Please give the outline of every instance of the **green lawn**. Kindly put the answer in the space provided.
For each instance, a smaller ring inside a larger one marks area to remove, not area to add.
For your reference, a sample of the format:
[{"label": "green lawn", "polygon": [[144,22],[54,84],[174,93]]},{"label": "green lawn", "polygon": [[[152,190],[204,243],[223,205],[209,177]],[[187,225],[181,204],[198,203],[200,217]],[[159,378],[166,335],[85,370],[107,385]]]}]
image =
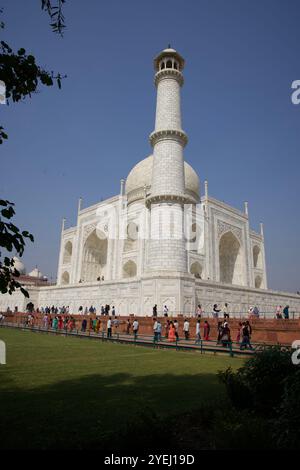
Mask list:
[{"label": "green lawn", "polygon": [[85,339],[71,338],[0,328],[0,338],[7,343],[7,365],[0,365],[0,448],[47,448],[70,446],[83,447],[93,441],[101,442],[103,436],[121,429],[138,415],[152,409],[159,415],[173,415],[194,409],[206,403],[210,403],[225,399],[223,387],[218,381],[216,372],[230,366],[237,368],[242,365],[242,359],[223,356],[201,355],[197,353],[153,349],[131,345],[111,344]]}]

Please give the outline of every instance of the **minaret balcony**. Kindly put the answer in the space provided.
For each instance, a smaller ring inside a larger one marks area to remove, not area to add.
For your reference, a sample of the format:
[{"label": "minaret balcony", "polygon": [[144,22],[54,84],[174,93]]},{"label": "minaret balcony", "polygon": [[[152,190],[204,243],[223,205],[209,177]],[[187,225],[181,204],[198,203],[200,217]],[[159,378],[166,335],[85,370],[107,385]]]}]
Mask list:
[{"label": "minaret balcony", "polygon": [[158,130],[160,131],[155,131],[151,133],[149,137],[150,143],[153,147],[158,142],[162,140],[166,140],[168,139],[173,140],[177,140],[183,147],[187,144],[188,140],[187,134],[184,131],[180,130]]}]

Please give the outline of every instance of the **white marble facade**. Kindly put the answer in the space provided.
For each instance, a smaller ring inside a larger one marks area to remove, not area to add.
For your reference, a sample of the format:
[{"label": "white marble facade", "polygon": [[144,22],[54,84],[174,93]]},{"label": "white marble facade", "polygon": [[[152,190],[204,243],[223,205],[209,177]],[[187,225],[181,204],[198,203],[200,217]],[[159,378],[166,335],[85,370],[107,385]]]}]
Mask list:
[{"label": "white marble facade", "polygon": [[152,305],[157,304],[160,311],[165,303],[173,313],[193,313],[198,303],[210,310],[213,302],[229,302],[236,313],[257,302],[262,310],[271,310],[281,300],[281,304],[289,303],[294,310],[299,311],[300,303],[297,296],[267,290],[267,282],[263,228],[257,233],[250,228],[247,202],[241,211],[215,199],[209,195],[207,180],[201,197],[199,178],[196,172],[184,159],[184,151],[188,138],[182,127],[180,93],[183,82],[184,59],[174,50],[169,48],[161,52],[154,60],[157,99],[154,131],[150,135],[151,155],[136,164],[125,180],[121,180],[120,194],[83,210],[81,198],[79,202],[76,227],[66,228],[63,220],[57,279],[57,286],[37,288],[34,297],[38,305],[69,305],[75,313],[80,305],[114,304],[120,314],[152,314]]}]

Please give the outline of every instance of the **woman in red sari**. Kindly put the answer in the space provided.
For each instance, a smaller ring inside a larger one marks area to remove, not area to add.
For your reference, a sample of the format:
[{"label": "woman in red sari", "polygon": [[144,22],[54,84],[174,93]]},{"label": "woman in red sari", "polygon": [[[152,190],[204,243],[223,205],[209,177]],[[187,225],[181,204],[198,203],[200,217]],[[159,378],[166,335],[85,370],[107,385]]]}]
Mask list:
[{"label": "woman in red sari", "polygon": [[168,336],[168,341],[173,342],[176,340],[176,333],[175,335],[176,331],[173,323],[171,320],[169,327]]}]

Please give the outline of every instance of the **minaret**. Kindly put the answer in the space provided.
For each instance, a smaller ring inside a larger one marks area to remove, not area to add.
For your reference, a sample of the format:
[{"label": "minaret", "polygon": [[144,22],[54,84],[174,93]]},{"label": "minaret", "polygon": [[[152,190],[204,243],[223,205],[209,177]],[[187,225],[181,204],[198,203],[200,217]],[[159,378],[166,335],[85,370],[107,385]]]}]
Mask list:
[{"label": "minaret", "polygon": [[173,49],[169,48],[162,51],[154,60],[155,76],[155,84],[157,88],[157,95],[155,129],[150,135],[150,142],[153,148],[153,164],[151,192],[147,198],[146,203],[151,213],[150,219],[151,229],[148,256],[148,270],[153,271],[172,271],[187,272],[187,255],[183,233],[183,207],[185,202],[189,202],[185,194],[185,183],[183,149],[187,142],[187,137],[181,126],[180,90],[183,83],[182,71],[184,67],[184,59]]}]

